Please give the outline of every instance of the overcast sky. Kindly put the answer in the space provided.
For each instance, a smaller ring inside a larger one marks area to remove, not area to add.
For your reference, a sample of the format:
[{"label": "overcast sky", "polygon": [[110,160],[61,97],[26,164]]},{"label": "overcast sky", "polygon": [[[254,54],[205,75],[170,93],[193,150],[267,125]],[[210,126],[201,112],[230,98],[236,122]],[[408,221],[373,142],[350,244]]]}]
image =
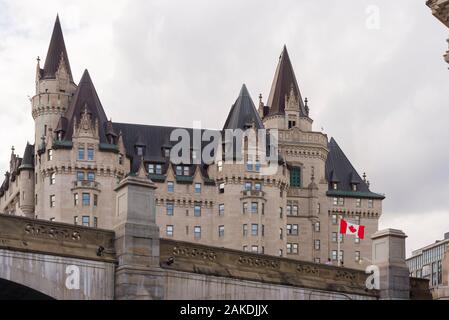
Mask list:
[{"label": "overcast sky", "polygon": [[308,97],[311,116],[315,121],[314,129],[335,138],[360,173],[366,171],[373,191],[386,194],[380,228],[400,228],[408,235],[407,252],[442,238],[444,232],[449,232],[449,89],[449,71],[442,57],[447,48],[448,29],[433,16],[423,0],[385,0],[245,1],[241,0],[209,1],[32,1],[0,0],[0,132],[3,147],[0,151],[0,170],[8,171],[11,145],[22,155],[27,140],[33,142],[34,126],[28,96],[33,96],[36,56],[45,58],[56,14],[59,12],[74,78],[78,82],[85,67],[89,70],[106,112],[113,121],[191,127],[194,120],[209,128],[221,128],[242,84],[246,84],[256,104],[260,92],[266,101],[282,45],[287,45],[303,97]]}]

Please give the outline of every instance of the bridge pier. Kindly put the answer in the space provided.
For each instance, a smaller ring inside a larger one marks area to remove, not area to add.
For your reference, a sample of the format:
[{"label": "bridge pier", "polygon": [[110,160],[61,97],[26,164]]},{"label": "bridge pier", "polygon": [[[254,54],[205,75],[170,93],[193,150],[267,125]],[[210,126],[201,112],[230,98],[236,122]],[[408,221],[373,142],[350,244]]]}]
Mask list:
[{"label": "bridge pier", "polygon": [[403,299],[407,300],[410,299],[410,285],[409,270],[406,264],[405,255],[405,240],[407,236],[401,230],[391,229],[387,229],[385,230],[381,230],[372,235],[372,246],[373,264],[379,268],[379,273],[380,299],[386,299],[390,300]]},{"label": "bridge pier", "polygon": [[115,247],[118,264],[115,274],[115,299],[135,300],[162,299],[164,295],[162,276],[163,272],[159,264],[160,249],[159,238],[159,229],[155,221],[155,204],[154,196],[155,184],[147,176],[142,166],[138,175],[124,178],[115,190],[117,194],[117,206],[115,232]]}]

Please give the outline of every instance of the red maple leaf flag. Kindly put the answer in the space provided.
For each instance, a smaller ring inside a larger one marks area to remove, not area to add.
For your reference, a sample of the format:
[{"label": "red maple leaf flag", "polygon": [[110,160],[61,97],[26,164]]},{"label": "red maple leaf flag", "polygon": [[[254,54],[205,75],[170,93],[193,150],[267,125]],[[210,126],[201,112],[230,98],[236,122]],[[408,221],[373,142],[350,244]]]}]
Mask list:
[{"label": "red maple leaf flag", "polygon": [[364,239],[365,227],[365,226],[350,223],[343,219],[341,219],[340,222],[340,233],[342,234],[357,235],[360,239]]}]

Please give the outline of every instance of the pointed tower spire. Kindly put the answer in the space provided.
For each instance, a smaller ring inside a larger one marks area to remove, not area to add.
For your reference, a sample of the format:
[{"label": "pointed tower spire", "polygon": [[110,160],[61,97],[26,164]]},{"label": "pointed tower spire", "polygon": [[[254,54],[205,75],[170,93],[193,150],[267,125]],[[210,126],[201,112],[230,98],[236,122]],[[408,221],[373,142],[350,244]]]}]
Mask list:
[{"label": "pointed tower spire", "polygon": [[87,112],[90,116],[92,122],[98,121],[99,127],[99,133],[100,141],[106,143],[107,141],[105,129],[108,120],[104,110],[90,76],[88,70],[85,70],[76,91],[69,107],[65,115],[69,124],[67,127],[67,132],[65,135],[65,140],[70,140],[72,137],[74,125],[76,124],[77,118],[80,119],[83,112]]},{"label": "pointed tower spire", "polygon": [[240,92],[238,97],[236,101],[232,107],[224,126],[224,129],[245,129],[249,125],[254,124],[255,129],[260,129],[264,128],[263,124],[252,100],[245,84],[243,84]]},{"label": "pointed tower spire", "polygon": [[53,30],[52,36],[46,58],[43,71],[43,77],[52,79],[56,77],[56,72],[58,71],[61,61],[64,65],[71,81],[73,81],[73,79],[65,44],[61,26],[59,18],[59,15],[57,15]]},{"label": "pointed tower spire", "polygon": [[295,75],[285,44],[283,50],[279,58],[279,61],[277,66],[268,101],[269,111],[269,115],[280,114],[285,114],[285,98],[293,92],[300,105],[300,117],[308,117]]}]

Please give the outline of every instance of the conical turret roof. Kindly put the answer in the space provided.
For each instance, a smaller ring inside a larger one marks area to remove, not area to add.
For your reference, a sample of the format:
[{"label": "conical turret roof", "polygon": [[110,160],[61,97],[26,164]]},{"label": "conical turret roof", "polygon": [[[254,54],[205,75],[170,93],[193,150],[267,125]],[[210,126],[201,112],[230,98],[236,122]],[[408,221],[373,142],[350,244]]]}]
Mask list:
[{"label": "conical turret roof", "polygon": [[73,79],[65,44],[61,26],[59,16],[57,16],[54,27],[50,43],[45,62],[44,68],[42,74],[43,78],[55,78],[62,58],[64,63],[67,71],[69,75],[70,80],[73,81]]}]

